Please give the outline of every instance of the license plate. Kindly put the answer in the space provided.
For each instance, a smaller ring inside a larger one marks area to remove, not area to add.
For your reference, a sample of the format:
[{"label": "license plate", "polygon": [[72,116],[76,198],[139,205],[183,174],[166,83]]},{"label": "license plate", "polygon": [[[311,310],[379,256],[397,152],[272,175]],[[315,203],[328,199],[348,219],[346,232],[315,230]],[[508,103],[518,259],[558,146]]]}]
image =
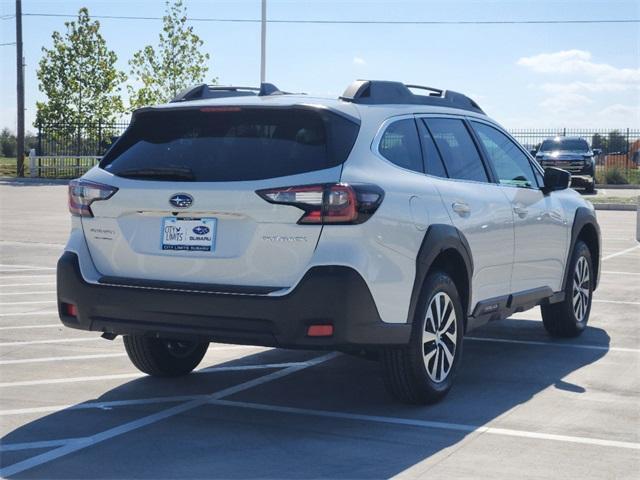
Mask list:
[{"label": "license plate", "polygon": [[163,218],[161,236],[161,250],[194,251],[212,252],[215,248],[217,222],[217,218],[183,218],[168,217]]}]

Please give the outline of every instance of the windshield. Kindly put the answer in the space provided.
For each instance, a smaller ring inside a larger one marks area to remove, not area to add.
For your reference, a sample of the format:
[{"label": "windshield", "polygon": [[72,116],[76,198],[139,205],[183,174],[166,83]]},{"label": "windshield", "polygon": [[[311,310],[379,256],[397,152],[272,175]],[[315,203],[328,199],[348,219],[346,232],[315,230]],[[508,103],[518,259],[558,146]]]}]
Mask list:
[{"label": "windshield", "polygon": [[200,109],[158,110],[139,113],[132,124],[100,163],[100,167],[118,176],[147,180],[220,181],[242,181],[272,178],[334,167],[345,161],[355,141],[359,126],[353,122],[329,111],[297,107],[279,108],[205,107]]},{"label": "windshield", "polygon": [[552,151],[565,151],[588,152],[589,147],[586,141],[582,139],[565,139],[561,139],[545,140],[540,147],[539,151],[543,152]]}]

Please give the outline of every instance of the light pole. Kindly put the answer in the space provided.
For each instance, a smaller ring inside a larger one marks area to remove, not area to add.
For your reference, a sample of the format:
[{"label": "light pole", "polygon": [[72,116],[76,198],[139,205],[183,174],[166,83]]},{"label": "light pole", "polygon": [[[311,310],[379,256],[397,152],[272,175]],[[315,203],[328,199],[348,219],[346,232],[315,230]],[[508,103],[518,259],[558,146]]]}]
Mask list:
[{"label": "light pole", "polygon": [[261,0],[262,5],[261,12],[261,53],[260,76],[260,80],[261,84],[265,82],[266,74],[266,7],[266,0]]},{"label": "light pole", "polygon": [[24,85],[23,51],[22,32],[22,17],[21,0],[16,0],[16,64],[17,86],[17,160],[16,168],[18,177],[24,177]]}]

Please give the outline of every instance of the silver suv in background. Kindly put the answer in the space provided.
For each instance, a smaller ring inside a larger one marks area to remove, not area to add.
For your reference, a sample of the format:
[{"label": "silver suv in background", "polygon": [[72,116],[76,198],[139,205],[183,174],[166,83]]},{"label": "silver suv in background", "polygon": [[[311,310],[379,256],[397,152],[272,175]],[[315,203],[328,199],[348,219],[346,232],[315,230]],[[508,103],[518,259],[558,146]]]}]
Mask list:
[{"label": "silver suv in background", "polygon": [[585,139],[577,137],[557,137],[544,140],[537,151],[535,149],[531,152],[539,163],[543,168],[552,167],[556,167],[569,171],[572,176],[572,186],[580,185],[585,188],[587,193],[592,193],[595,189],[595,157],[601,153],[598,149],[591,149],[588,143]]}]

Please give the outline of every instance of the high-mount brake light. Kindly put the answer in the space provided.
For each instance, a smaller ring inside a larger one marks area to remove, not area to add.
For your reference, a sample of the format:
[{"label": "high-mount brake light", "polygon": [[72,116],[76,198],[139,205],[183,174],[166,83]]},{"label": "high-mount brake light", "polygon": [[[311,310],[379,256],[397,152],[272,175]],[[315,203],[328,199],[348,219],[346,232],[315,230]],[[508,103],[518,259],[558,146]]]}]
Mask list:
[{"label": "high-mount brake light", "polygon": [[377,210],[384,196],[384,192],[380,187],[373,185],[355,185],[338,183],[340,184],[324,184],[297,186],[260,190],[255,193],[270,203],[295,206],[301,209],[305,212],[298,221],[299,224],[356,224],[363,223]]},{"label": "high-mount brake light", "polygon": [[107,200],[117,192],[118,188],[107,185],[80,179],[70,181],[68,189],[69,210],[71,214],[84,217],[93,217],[90,205],[95,201]]},{"label": "high-mount brake light", "polygon": [[241,111],[241,107],[204,107],[200,108],[200,112],[205,112],[209,113],[214,112],[237,112]]}]

